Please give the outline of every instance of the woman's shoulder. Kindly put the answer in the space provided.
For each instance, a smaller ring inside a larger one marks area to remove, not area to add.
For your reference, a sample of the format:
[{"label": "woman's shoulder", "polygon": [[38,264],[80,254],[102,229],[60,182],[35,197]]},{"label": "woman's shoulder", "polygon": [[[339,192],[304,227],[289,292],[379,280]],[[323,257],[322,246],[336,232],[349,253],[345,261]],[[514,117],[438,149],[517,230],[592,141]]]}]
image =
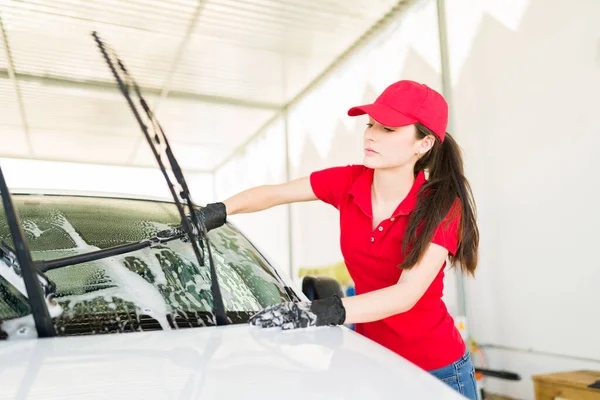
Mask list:
[{"label": "woman's shoulder", "polygon": [[318,198],[325,202],[334,205],[337,209],[342,201],[358,178],[367,170],[365,166],[356,164],[351,164],[343,166],[336,166],[330,167],[313,172],[310,177],[310,181],[313,191]]},{"label": "woman's shoulder", "polygon": [[369,170],[368,168],[361,164],[349,164],[345,165],[332,166],[313,172],[313,174],[318,173],[325,173],[331,176],[334,176],[351,178],[352,180],[356,178]]},{"label": "woman's shoulder", "polygon": [[348,167],[353,175],[355,176],[359,176],[368,171],[369,171],[369,168],[361,164],[349,164]]}]

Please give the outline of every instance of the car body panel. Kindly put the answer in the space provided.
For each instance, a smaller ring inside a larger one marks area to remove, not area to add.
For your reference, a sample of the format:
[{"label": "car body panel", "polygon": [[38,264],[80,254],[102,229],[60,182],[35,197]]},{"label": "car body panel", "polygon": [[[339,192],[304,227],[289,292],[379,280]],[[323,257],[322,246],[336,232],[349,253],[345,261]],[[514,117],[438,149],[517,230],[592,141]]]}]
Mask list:
[{"label": "car body panel", "polygon": [[351,399],[458,399],[462,397],[439,380],[388,350],[344,327],[307,328],[293,331],[257,328],[244,325],[165,331],[145,332],[0,342],[0,388],[0,398],[63,399],[163,399],[167,398],[180,399]]}]

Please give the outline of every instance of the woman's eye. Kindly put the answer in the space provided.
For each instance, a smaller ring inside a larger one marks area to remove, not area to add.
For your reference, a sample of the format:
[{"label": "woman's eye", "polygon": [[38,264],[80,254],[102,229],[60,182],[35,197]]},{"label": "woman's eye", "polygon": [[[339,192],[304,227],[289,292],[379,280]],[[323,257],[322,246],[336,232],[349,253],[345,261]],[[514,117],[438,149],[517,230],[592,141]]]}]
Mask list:
[{"label": "woman's eye", "polygon": [[394,132],[394,130],[390,128],[384,127],[384,131],[385,130],[388,132]]},{"label": "woman's eye", "polygon": [[374,124],[370,123],[365,124],[370,128],[374,126],[372,125]]}]

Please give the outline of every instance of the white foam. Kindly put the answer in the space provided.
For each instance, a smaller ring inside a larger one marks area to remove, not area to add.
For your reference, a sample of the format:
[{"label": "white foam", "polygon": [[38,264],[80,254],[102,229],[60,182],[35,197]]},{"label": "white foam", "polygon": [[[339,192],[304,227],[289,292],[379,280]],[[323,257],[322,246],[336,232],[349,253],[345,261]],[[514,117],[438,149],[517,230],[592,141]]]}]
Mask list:
[{"label": "white foam", "polygon": [[53,219],[52,223],[63,230],[71,237],[75,244],[78,249],[93,250],[98,249],[97,247],[88,245],[75,230],[74,228],[61,213],[57,212],[52,215]]},{"label": "white foam", "polygon": [[[103,269],[107,276],[117,287],[91,292],[87,294],[70,296],[68,298],[71,302],[69,308],[72,310],[75,305],[83,301],[88,301],[101,296],[117,297],[132,303],[146,314],[158,321],[161,326],[164,330],[171,329],[166,317],[168,311],[168,307],[158,289],[153,285],[137,274],[131,271],[123,265],[121,261],[114,257],[103,259],[95,262]],[[53,223],[61,228],[69,235],[76,245],[78,249],[84,249],[88,251],[98,250],[99,248],[86,243],[62,214],[55,214]],[[161,269],[161,274],[156,273],[157,277],[166,283],[166,279]],[[149,265],[154,263],[146,261]],[[157,270],[155,264],[153,270]]]},{"label": "white foam", "polygon": [[4,260],[0,259],[0,274],[3,277],[22,294],[27,297],[27,291],[23,279],[16,273],[14,269],[5,263]]},{"label": "white foam", "polygon": [[[161,249],[150,249],[143,251],[137,252],[135,256],[146,264],[154,276],[156,284],[162,284],[167,285],[167,280],[164,271],[156,255],[160,253]],[[126,254],[119,257],[122,260],[129,255]]]},{"label": "white foam", "polygon": [[146,314],[157,320],[164,330],[171,329],[166,317],[168,312],[168,307],[158,289],[153,285],[137,274],[131,271],[119,263],[110,262],[110,259],[100,260],[107,275],[114,283],[118,285],[116,296],[133,303],[142,310]]},{"label": "white foam", "polygon": [[[29,314],[29,315],[4,321],[0,325],[1,330],[7,334],[7,340],[21,339],[34,338],[38,337],[33,314]],[[46,301],[46,303],[50,317],[55,318],[61,315],[63,311],[61,307],[57,304]]]},{"label": "white foam", "polygon": [[40,237],[46,231],[42,231],[35,222],[29,219],[26,219],[22,221],[22,227],[24,231],[29,233],[31,234],[36,238]]}]

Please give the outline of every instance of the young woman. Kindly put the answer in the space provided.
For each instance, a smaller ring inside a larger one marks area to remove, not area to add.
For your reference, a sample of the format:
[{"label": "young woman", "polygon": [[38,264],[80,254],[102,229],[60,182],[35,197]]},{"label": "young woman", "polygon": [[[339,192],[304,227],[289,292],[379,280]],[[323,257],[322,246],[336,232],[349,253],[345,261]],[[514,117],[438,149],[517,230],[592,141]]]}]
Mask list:
[{"label": "young woman", "polygon": [[464,272],[473,275],[476,267],[479,237],[472,194],[464,174],[460,150],[453,138],[447,133],[448,105],[441,95],[424,84],[403,80],[390,85],[372,104],[351,108],[348,112],[349,116],[369,115],[364,135],[364,164],[329,168],[314,172],[309,176],[281,184],[256,187],[242,192],[220,203],[210,204],[201,212],[209,230],[225,222],[227,215],[255,212],[281,204],[319,199],[337,208],[340,215],[341,249],[349,272],[355,284],[356,296],[341,299],[336,297],[301,303],[284,303],[267,308],[251,318],[250,323],[257,326],[288,329],[325,325],[356,324],[356,331],[397,353],[445,382],[468,398],[477,399],[473,365],[468,351],[442,299],[444,270],[447,257]]}]

